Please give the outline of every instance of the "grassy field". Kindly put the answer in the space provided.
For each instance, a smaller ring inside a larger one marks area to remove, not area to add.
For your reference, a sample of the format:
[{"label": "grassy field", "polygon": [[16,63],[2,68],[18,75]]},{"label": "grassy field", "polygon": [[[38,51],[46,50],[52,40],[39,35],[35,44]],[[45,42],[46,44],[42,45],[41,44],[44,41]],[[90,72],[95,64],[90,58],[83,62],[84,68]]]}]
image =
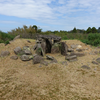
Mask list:
[{"label": "grassy field", "polygon": [[[49,64],[48,66],[44,66],[39,64],[33,65],[32,60],[30,61],[24,62],[20,60],[20,58],[17,60],[13,60],[9,58],[14,55],[15,55],[13,50],[17,47],[20,46],[21,48],[24,46],[29,46],[32,48],[35,44],[35,40],[29,39],[31,42],[32,43],[29,43],[26,41],[27,39],[18,39],[6,46],[2,43],[0,45],[0,52],[3,51],[7,50],[10,51],[10,55],[6,57],[2,58],[0,58],[0,100],[100,100],[100,65],[93,65],[91,62],[92,60],[97,58],[100,57],[100,55],[89,55],[89,52],[96,50],[94,49],[100,50],[94,47],[91,48],[89,45],[86,45],[78,40],[62,40],[65,41],[69,48],[71,44],[78,44],[82,45],[82,49],[84,49],[89,48],[83,52],[86,54],[84,57],[78,57],[78,61],[72,62],[67,62],[68,65],[63,65],[62,62],[65,61],[65,57],[58,53],[56,54],[47,54],[56,58],[58,62],[57,64]],[[88,65],[91,69],[92,70],[82,69],[81,66],[83,65]],[[31,52],[34,54],[34,51]]]}]

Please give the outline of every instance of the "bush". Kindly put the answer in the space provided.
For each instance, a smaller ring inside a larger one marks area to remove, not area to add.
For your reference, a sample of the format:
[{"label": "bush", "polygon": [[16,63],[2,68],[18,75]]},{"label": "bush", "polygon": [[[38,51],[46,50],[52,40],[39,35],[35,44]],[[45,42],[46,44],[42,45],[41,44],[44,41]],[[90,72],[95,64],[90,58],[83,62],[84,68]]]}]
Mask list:
[{"label": "bush", "polygon": [[68,39],[67,36],[63,36],[62,39],[63,40],[67,40]]},{"label": "bush", "polygon": [[95,39],[97,40],[94,40],[93,44],[94,46],[98,46],[100,44],[100,40],[99,39]]},{"label": "bush", "polygon": [[79,40],[82,42],[88,44],[90,44],[90,41],[86,39],[82,40]]},{"label": "bush", "polygon": [[0,40],[0,43],[4,43],[4,41],[2,40]]},{"label": "bush", "polygon": [[6,41],[5,44],[9,44],[9,41]]}]

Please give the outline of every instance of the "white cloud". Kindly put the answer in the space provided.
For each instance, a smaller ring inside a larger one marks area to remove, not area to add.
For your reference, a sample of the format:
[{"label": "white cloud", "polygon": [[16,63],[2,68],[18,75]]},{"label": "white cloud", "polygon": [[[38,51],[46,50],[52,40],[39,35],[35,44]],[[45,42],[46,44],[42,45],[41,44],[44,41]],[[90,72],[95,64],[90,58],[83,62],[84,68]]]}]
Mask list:
[{"label": "white cloud", "polygon": [[0,23],[11,24],[21,24],[19,22],[13,21],[4,21],[0,20]]},{"label": "white cloud", "polygon": [[[0,0],[0,14],[6,15],[9,16],[14,16],[22,18],[27,18],[36,20],[36,21],[44,23],[49,24],[61,25],[61,27],[69,27],[69,28],[77,26],[77,27],[81,27],[81,26],[85,27],[85,24],[93,26],[91,25],[93,25],[97,27],[99,25],[98,22],[100,22],[100,9],[99,4],[100,6],[100,1],[98,0],[57,0],[59,1],[53,0]],[[55,2],[55,4],[54,6],[52,2]],[[59,7],[58,5],[55,5],[59,3]],[[53,6],[50,6],[51,5]]]}]

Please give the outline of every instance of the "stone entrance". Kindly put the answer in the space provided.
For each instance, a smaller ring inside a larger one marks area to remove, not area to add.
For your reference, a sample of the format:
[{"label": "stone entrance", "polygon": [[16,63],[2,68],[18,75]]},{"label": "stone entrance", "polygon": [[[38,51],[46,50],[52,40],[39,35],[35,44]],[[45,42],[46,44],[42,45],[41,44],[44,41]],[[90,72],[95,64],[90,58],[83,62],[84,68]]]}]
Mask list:
[{"label": "stone entrance", "polygon": [[46,53],[51,53],[52,43],[51,45],[50,40],[46,39]]}]

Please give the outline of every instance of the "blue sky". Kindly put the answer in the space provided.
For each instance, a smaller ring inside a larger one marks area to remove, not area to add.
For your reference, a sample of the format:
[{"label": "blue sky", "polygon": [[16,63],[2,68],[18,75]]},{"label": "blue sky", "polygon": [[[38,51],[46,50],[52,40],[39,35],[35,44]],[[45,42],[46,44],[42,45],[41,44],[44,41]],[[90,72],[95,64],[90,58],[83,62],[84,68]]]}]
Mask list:
[{"label": "blue sky", "polygon": [[89,27],[96,27],[96,28],[100,27],[100,0],[0,0],[0,30],[6,32],[19,27],[22,28],[24,24],[25,25],[29,27],[31,25],[36,25],[42,29],[42,31],[43,31],[52,30],[50,31],[59,30],[57,31],[63,30],[67,31],[71,30],[75,27],[78,29],[86,29]]}]

